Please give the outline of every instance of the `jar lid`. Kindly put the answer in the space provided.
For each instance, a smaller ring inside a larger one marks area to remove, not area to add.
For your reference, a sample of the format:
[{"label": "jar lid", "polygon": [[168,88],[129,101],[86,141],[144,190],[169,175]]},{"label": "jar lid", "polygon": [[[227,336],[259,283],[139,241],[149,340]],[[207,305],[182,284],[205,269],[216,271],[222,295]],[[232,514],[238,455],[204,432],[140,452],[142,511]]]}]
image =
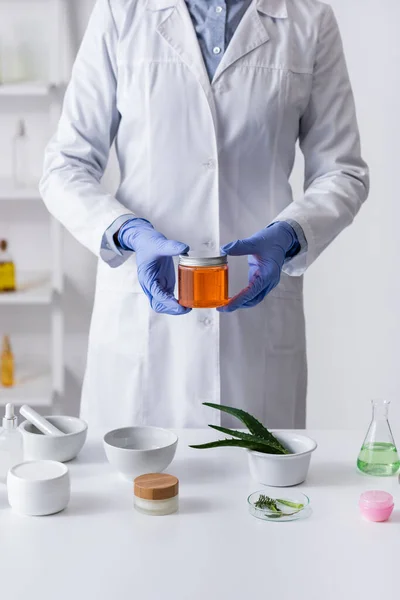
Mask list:
[{"label": "jar lid", "polygon": [[384,491],[377,490],[365,491],[360,497],[360,501],[359,502],[361,507],[372,509],[380,509],[389,508],[393,506],[393,497],[391,494]]},{"label": "jar lid", "polygon": [[40,483],[42,484],[64,478],[68,473],[68,467],[61,462],[50,460],[39,460],[35,461],[28,461],[17,464],[10,469],[10,473],[16,478],[24,482],[28,485],[36,483]]},{"label": "jar lid", "polygon": [[134,483],[134,493],[136,497],[151,500],[162,500],[172,498],[178,495],[179,489],[179,480],[174,476],[166,474],[153,473],[151,474],[146,474],[135,478]]},{"label": "jar lid", "polygon": [[205,253],[204,254],[200,253],[196,254],[190,252],[179,256],[179,264],[185,266],[216,266],[223,265],[227,264],[227,255],[221,255],[215,256]]}]

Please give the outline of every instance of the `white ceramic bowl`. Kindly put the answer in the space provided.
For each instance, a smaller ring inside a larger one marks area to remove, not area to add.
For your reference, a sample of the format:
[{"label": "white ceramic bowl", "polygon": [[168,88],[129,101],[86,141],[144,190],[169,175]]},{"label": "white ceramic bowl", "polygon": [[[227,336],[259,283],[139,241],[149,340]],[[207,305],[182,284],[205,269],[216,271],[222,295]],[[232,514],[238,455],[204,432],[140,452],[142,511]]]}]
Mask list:
[{"label": "white ceramic bowl", "polygon": [[82,448],[86,439],[88,425],[81,419],[70,416],[46,416],[47,420],[61,430],[66,435],[60,436],[51,436],[42,434],[36,427],[27,421],[21,422],[20,429],[23,436],[24,446],[24,456],[25,460],[52,460],[61,462],[65,462],[71,460],[76,457]]},{"label": "white ceramic bowl", "polygon": [[7,477],[7,490],[9,503],[15,512],[23,515],[38,516],[53,514],[61,511],[67,506],[70,498],[70,481],[68,468],[60,462],[50,461],[31,461],[17,464],[9,470]]},{"label": "white ceramic bowl", "polygon": [[177,435],[169,430],[155,427],[127,427],[108,432],[104,437],[104,447],[107,458],[111,465],[126,478],[131,480],[140,475],[150,473],[159,473],[165,470],[173,460],[175,454],[178,441]]},{"label": "white ceramic bowl", "polygon": [[281,455],[268,454],[254,451],[248,451],[248,459],[251,476],[258,482],[265,485],[277,487],[283,487],[296,485],[306,480],[312,453],[317,447],[316,442],[307,436],[295,433],[280,431],[274,432],[275,437],[284,444],[293,454]]}]

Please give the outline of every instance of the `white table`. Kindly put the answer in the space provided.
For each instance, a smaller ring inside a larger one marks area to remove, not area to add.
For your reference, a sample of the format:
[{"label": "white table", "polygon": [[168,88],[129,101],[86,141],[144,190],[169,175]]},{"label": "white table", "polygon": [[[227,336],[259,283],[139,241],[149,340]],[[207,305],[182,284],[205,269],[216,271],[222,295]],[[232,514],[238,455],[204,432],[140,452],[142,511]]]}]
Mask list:
[{"label": "white table", "polygon": [[[57,515],[39,518],[21,517],[13,513],[7,503],[5,485],[0,487],[0,595],[5,600],[39,599],[44,600],[104,600],[124,598],[146,600],[251,600],[256,598],[279,600],[398,600],[400,592],[397,564],[400,557],[400,488],[397,478],[372,478],[356,473],[355,464],[363,433],[339,432],[309,432],[320,444],[312,459],[308,481],[299,488],[311,497],[313,513],[309,519],[290,523],[270,523],[257,520],[248,514],[246,500],[249,493],[262,487],[250,479],[245,451],[237,449],[192,450],[186,445],[216,439],[212,430],[187,430],[181,432],[176,459],[167,471],[179,477],[181,484],[180,513],[163,517],[146,516],[134,511],[132,485],[113,472],[105,459],[100,439],[89,439],[78,459],[71,463],[72,495],[68,509]],[[362,521],[357,504],[361,491],[376,488],[391,491],[398,504],[398,512],[394,512],[390,522],[379,524]]]}]

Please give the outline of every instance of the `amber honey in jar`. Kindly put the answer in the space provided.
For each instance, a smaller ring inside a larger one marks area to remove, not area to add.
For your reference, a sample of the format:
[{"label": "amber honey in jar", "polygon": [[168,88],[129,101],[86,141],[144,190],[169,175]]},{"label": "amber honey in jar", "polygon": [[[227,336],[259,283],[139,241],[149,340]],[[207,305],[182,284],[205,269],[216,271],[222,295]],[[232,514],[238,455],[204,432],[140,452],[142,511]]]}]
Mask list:
[{"label": "amber honey in jar", "polygon": [[213,308],[225,305],[228,301],[228,271],[227,256],[197,256],[189,254],[180,256],[178,271],[179,293],[179,303],[183,306],[191,308]]}]

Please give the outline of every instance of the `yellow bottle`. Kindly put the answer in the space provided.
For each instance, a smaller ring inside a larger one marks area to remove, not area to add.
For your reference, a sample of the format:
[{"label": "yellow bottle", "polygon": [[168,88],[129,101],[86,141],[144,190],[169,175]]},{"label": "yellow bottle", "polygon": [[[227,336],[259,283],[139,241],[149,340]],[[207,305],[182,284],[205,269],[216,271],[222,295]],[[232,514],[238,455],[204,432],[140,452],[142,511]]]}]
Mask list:
[{"label": "yellow bottle", "polygon": [[0,374],[1,384],[5,387],[12,387],[14,384],[14,357],[12,352],[11,347],[9,336],[5,335],[3,339],[3,344],[0,363]]},{"label": "yellow bottle", "polygon": [[15,291],[16,287],[15,272],[15,268],[14,263],[7,250],[8,245],[6,240],[0,240],[0,292],[6,292]]}]

